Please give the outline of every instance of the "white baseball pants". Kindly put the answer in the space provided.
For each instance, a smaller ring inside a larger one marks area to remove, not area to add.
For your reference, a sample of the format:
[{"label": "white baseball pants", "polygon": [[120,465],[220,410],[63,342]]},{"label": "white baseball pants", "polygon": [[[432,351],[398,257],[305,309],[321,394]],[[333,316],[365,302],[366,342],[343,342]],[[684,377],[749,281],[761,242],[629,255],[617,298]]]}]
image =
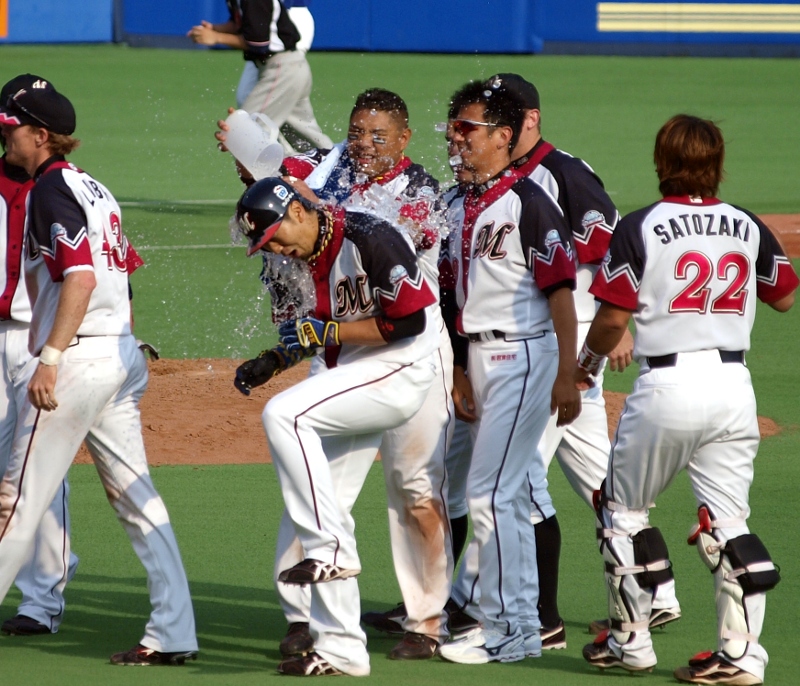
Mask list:
[{"label": "white baseball pants", "polygon": [[[56,632],[63,618],[64,606],[63,590],[67,582],[74,575],[78,562],[77,556],[69,552],[65,542],[70,536],[70,522],[68,506],[69,484],[65,477],[36,532],[33,549],[16,576],[15,584],[22,594],[22,600],[16,612],[32,618]],[[9,461],[18,415],[25,406],[27,395],[27,385],[33,368],[26,365],[31,357],[28,351],[29,324],[10,320],[0,322],[0,474],[4,474]]]},{"label": "white baseball pants", "polygon": [[[30,551],[39,525],[58,490],[83,439],[86,443],[109,499],[147,573],[152,610],[141,644],[163,653],[197,650],[193,612],[186,576],[166,509],[150,478],[142,438],[138,403],[146,387],[148,374],[145,360],[132,335],[83,337],[65,350],[59,365],[55,393],[59,406],[52,412],[38,412],[27,402],[18,423],[10,462],[0,489],[0,598],[4,597]],[[38,357],[27,362],[29,377],[38,361]],[[69,539],[65,539],[65,559],[69,557]]]},{"label": "white baseball pants", "polygon": [[[636,533],[647,525],[649,507],[682,469],[686,469],[698,504],[706,504],[718,520],[743,521],[749,516],[749,491],[753,476],[753,464],[760,439],[755,402],[749,371],[743,363],[721,363],[718,351],[680,353],[675,367],[649,369],[645,363],[626,403],[615,438],[607,477],[606,494],[628,511],[614,512],[603,508],[603,525],[626,537]],[[763,679],[768,654],[758,642],[764,617],[765,593],[748,596],[745,602],[750,619],[749,632],[757,639],[748,644],[746,655],[733,661],[741,668]],[[655,662],[649,630],[641,630],[623,647],[610,638],[611,649],[620,650],[635,663]],[[649,617],[651,606],[649,593],[639,595],[634,621]],[[715,535],[722,541],[747,533],[747,525],[716,529]],[[616,545],[613,537],[610,543],[615,551],[624,556],[627,546]],[[724,645],[722,618],[718,618],[720,648]]]},{"label": "white baseball pants", "polygon": [[[386,430],[399,426],[419,410],[435,377],[433,355],[420,361],[404,365],[369,359],[363,359],[316,374],[273,398],[267,405],[262,416],[272,456],[288,513],[307,558],[317,559],[349,569],[361,569],[348,504],[339,501],[330,462],[340,461],[340,484],[347,481],[352,501],[360,489]],[[348,675],[369,674],[369,657],[366,650],[366,637],[360,626],[360,600],[356,578],[316,584],[311,586],[310,631],[315,640],[315,650],[333,665]],[[358,449],[352,453],[347,441],[322,443],[324,437],[358,436]]]}]

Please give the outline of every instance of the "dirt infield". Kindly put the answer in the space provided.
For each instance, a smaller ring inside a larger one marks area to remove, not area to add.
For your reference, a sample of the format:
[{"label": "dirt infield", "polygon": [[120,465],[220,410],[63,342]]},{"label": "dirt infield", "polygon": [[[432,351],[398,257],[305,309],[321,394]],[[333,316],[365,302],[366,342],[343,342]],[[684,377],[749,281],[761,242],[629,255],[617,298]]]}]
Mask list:
[{"label": "dirt infield", "polygon": [[[180,464],[240,464],[269,462],[270,458],[260,418],[264,405],[273,395],[305,378],[310,363],[305,363],[273,379],[268,385],[254,390],[250,397],[243,396],[234,387],[232,381],[238,361],[225,359],[199,359],[195,360],[161,360],[150,363],[150,384],[141,404],[143,431],[149,462],[153,465]],[[800,257],[800,215],[761,215],[762,220],[778,235],[790,257]],[[606,392],[610,435],[615,429],[625,396],[621,394]],[[762,436],[769,436],[779,432],[779,427],[770,418],[758,417]],[[91,462],[83,447],[76,459],[77,464]]]}]

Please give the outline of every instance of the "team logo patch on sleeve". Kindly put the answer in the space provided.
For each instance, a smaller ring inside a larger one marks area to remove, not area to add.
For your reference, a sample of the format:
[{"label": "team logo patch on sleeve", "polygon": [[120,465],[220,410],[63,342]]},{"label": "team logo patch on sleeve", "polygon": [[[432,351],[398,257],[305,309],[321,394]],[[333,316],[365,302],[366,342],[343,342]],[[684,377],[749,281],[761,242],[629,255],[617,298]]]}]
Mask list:
[{"label": "team logo patch on sleeve", "polygon": [[392,285],[395,285],[404,280],[409,278],[409,275],[405,267],[401,265],[395,265],[391,270],[389,276],[389,280]]},{"label": "team logo patch on sleeve", "polygon": [[59,238],[64,238],[67,234],[66,228],[62,225],[56,222],[51,225],[50,230],[51,244],[54,245]]},{"label": "team logo patch on sleeve", "polygon": [[586,212],[581,221],[583,228],[588,232],[592,230],[595,226],[599,226],[605,224],[605,218],[603,214],[596,210],[590,210]]},{"label": "team logo patch on sleeve", "polygon": [[551,246],[561,244],[562,240],[560,235],[558,231],[552,228],[546,235],[544,243],[545,243],[545,247],[550,248]]}]

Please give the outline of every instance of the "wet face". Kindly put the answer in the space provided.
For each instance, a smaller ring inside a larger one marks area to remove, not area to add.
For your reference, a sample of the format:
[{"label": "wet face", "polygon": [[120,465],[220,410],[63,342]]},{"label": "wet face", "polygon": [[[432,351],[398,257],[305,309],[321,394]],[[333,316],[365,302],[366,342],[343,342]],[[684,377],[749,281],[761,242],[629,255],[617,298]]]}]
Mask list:
[{"label": "wet face", "polygon": [[451,145],[460,155],[464,169],[471,173],[475,182],[481,183],[499,172],[510,162],[508,144],[511,137],[511,128],[498,126],[487,122],[484,115],[485,107],[484,103],[474,103],[464,107],[460,110],[456,119],[449,121],[447,135]]},{"label": "wet face", "polygon": [[458,147],[449,133],[446,138],[448,146],[448,154],[450,166],[456,181],[460,184],[467,184],[472,183],[473,177],[472,171],[464,166]]},{"label": "wet face", "polygon": [[348,153],[355,164],[358,172],[367,175],[371,180],[384,174],[390,170],[400,161],[411,137],[411,131],[403,124],[402,120],[389,112],[374,110],[357,110],[351,118],[348,133]]},{"label": "wet face", "polygon": [[293,201],[290,205],[284,218],[275,234],[266,244],[264,249],[270,252],[292,258],[306,259],[312,255],[319,235],[319,222],[317,212],[313,210],[306,210],[298,201]]}]

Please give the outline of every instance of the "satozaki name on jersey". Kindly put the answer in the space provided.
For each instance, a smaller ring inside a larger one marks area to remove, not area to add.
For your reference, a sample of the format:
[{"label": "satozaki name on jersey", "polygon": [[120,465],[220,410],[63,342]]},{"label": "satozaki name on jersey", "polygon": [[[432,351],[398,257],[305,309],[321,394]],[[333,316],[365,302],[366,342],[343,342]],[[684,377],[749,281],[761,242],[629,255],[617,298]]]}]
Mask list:
[{"label": "satozaki name on jersey", "polygon": [[661,243],[666,245],[677,239],[693,235],[719,236],[732,237],[748,243],[751,233],[750,224],[745,218],[730,218],[724,215],[706,214],[683,214],[675,218],[670,218],[667,227],[664,223],[656,224],[652,229],[661,239]]}]

